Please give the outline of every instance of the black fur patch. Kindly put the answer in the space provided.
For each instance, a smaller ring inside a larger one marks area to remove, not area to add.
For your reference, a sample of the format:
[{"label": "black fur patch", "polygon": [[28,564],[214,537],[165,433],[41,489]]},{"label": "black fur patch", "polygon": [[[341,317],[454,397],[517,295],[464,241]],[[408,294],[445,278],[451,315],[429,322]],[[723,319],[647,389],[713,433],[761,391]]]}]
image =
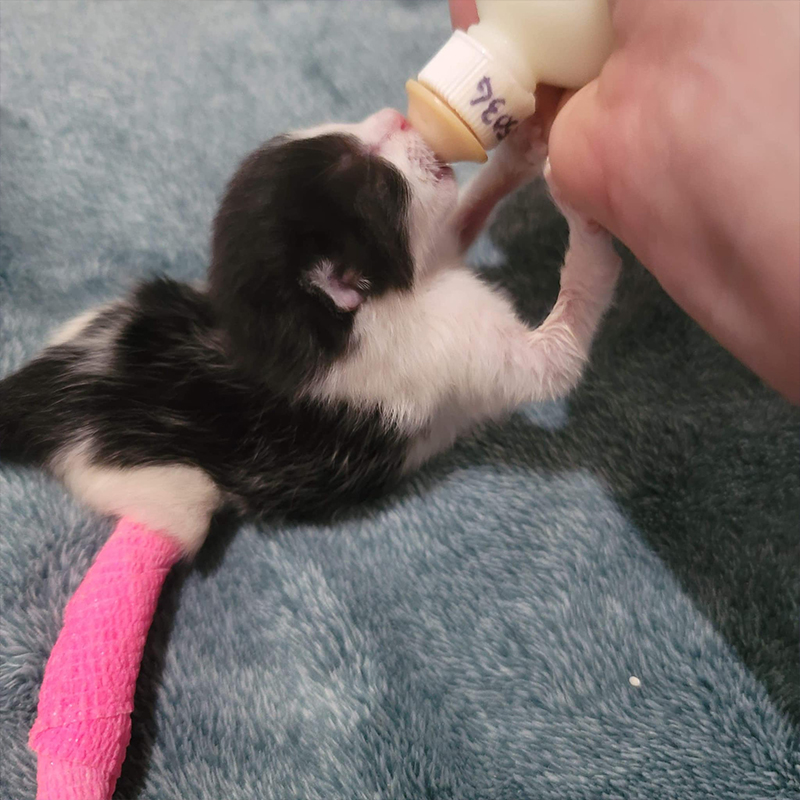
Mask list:
[{"label": "black fur patch", "polygon": [[369,154],[355,137],[331,135],[307,139],[276,138],[246,159],[230,183],[215,221],[208,293],[162,278],[141,286],[130,299],[101,314],[76,340],[49,349],[19,372],[0,382],[0,456],[44,465],[63,447],[88,438],[95,463],[125,467],[173,463],[201,467],[242,511],[250,514],[323,512],[373,493],[399,473],[407,443],[379,414],[303,398],[304,383],[346,351],[355,313],[341,311],[308,275],[325,258],[337,278],[362,280],[371,295],[410,288],[414,276],[406,224],[410,189],[401,174],[384,159]]},{"label": "black fur patch", "polygon": [[292,392],[320,366],[328,364],[346,349],[354,315],[340,310],[308,280],[308,274],[322,258],[330,262],[339,277],[346,271],[366,280],[371,295],[410,288],[414,276],[407,229],[409,190],[405,179],[388,161],[367,152],[355,137],[335,134],[303,139],[277,138],[246,158],[231,181],[214,222],[209,294],[223,326],[230,337],[230,352],[237,361],[276,390]]},{"label": "black fur patch", "polygon": [[385,424],[378,413],[358,413],[343,404],[326,407],[319,402],[287,397],[233,364],[227,356],[211,303],[205,294],[178,283],[164,279],[142,285],[126,305],[103,313],[93,324],[94,331],[113,325],[114,315],[125,314],[127,319],[110,348],[111,364],[97,373],[90,368],[98,354],[81,336],[73,343],[54,347],[0,384],[0,450],[4,457],[42,464],[59,448],[84,433],[91,434],[96,463],[123,467],[174,463],[197,466],[206,471],[240,510],[249,514],[318,514],[371,495],[399,474],[406,442]]}]

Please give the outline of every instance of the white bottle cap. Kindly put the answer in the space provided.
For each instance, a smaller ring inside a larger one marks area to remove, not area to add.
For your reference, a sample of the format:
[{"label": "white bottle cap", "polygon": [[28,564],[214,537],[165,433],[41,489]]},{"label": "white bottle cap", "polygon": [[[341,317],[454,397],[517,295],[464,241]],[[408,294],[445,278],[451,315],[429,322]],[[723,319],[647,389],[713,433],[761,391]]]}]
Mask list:
[{"label": "white bottle cap", "polygon": [[521,121],[533,114],[535,107],[535,96],[518,83],[508,69],[477,41],[462,31],[456,31],[419,74],[418,81],[433,92],[462,119],[486,150],[494,148]]},{"label": "white bottle cap", "polygon": [[415,130],[420,133],[439,158],[448,163],[467,161],[482,163],[487,161],[486,151],[479,141],[457,114],[432,91],[415,80],[410,80],[405,84],[408,97],[408,119]]}]

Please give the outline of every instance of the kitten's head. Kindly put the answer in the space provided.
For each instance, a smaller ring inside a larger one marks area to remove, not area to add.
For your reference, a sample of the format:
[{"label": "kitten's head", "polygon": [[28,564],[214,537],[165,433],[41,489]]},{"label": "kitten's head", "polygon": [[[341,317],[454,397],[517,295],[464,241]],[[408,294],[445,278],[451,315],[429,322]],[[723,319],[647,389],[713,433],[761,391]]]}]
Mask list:
[{"label": "kitten's head", "polygon": [[457,189],[450,168],[443,166],[399,112],[386,109],[355,125],[329,125],[274,139],[245,159],[228,186],[214,224],[209,290],[236,357],[250,370],[277,387],[290,390],[345,351],[358,310],[370,300],[393,291],[408,291],[429,265],[442,238],[448,236],[447,222],[455,203]]}]

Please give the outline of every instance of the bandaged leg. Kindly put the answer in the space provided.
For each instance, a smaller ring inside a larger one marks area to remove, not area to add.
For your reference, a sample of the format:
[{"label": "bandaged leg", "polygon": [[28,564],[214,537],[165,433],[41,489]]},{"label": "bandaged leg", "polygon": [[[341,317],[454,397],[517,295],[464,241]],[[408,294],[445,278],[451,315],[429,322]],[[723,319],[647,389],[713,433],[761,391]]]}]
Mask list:
[{"label": "bandaged leg", "polygon": [[134,694],[145,643],[165,577],[184,552],[177,541],[123,517],[64,610],[64,625],[48,660],[39,697],[38,716],[30,733],[29,744],[38,754],[38,800],[109,800],[112,796],[130,738]]}]

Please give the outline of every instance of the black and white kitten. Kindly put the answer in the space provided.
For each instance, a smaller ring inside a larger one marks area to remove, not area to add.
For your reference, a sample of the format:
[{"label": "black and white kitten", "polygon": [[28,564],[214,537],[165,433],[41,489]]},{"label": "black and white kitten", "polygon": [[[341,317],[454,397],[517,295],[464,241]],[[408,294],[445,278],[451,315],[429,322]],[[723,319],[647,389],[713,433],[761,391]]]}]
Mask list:
[{"label": "black and white kitten", "polygon": [[144,283],[128,297],[68,322],[39,357],[0,383],[0,456],[48,467],[77,495],[102,514],[125,515],[178,537],[188,554],[200,548],[214,511],[229,504],[248,516],[322,512],[375,492],[444,449],[469,427],[528,402],[565,395],[578,381],[596,329],[612,297],[620,264],[607,234],[564,208],[571,229],[556,306],[541,326],[530,330],[515,314],[509,301],[465,267],[461,258],[502,196],[541,173],[545,153],[527,125],[504,143],[459,199],[452,171],[440,163],[399,112],[384,109],[359,124],[327,126],[276,138],[246,158],[229,184],[215,219],[208,286],[200,289],[163,278]]}]

